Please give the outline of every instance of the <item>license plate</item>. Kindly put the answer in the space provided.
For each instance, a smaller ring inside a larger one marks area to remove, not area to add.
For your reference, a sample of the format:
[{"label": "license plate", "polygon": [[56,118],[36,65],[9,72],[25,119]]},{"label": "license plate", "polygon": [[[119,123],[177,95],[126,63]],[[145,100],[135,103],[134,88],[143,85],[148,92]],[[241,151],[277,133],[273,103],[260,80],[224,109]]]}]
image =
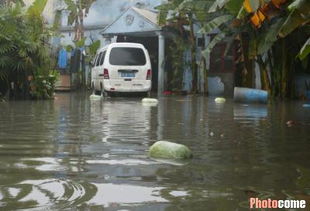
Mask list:
[{"label": "license plate", "polygon": [[121,72],[121,77],[131,78],[135,77],[135,73],[127,72]]}]

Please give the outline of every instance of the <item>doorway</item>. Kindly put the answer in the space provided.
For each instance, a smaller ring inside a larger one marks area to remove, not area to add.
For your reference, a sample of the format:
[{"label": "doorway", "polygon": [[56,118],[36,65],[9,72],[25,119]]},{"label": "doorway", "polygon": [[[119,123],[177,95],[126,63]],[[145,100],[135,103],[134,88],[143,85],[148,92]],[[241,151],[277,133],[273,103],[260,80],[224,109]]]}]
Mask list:
[{"label": "doorway", "polygon": [[152,67],[152,92],[157,92],[158,86],[158,37],[156,36],[151,36],[147,37],[143,36],[144,37],[136,36],[122,35],[118,35],[117,38],[117,42],[128,42],[139,43],[145,46],[149,53]]}]

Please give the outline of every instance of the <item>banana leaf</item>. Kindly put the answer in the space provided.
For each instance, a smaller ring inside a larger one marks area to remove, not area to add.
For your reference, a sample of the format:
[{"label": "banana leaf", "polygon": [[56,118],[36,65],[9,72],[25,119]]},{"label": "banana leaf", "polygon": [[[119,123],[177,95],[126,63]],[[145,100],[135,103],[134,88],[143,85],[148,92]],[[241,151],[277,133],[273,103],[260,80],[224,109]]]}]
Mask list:
[{"label": "banana leaf", "polygon": [[225,15],[217,17],[210,21],[202,28],[200,32],[206,34],[211,32],[216,29],[224,23],[225,23],[233,19],[233,16],[231,15]]},{"label": "banana leaf", "polygon": [[201,53],[206,57],[207,59],[207,57],[211,52],[213,48],[214,48],[216,44],[220,42],[225,38],[226,34],[224,33],[220,33],[216,35],[208,45],[204,51]]},{"label": "banana leaf", "polygon": [[303,46],[300,51],[298,55],[298,56],[300,60],[304,60],[309,55],[310,51],[310,38],[308,38],[308,39]]},{"label": "banana leaf", "polygon": [[30,14],[34,14],[41,15],[43,12],[47,3],[47,0],[35,0],[32,5],[28,8],[27,13]]}]

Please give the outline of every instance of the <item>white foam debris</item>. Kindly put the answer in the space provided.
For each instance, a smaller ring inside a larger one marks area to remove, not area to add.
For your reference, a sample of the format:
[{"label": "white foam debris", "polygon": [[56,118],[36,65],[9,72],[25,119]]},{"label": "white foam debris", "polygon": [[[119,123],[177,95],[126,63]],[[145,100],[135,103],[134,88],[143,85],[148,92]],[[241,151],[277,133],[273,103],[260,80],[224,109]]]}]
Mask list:
[{"label": "white foam debris", "polygon": [[93,94],[91,95],[90,96],[90,100],[94,100],[93,101],[97,100],[101,100],[102,98],[103,97],[99,95],[95,95]]},{"label": "white foam debris", "polygon": [[158,104],[158,100],[154,98],[143,98],[142,101],[143,104],[156,104],[157,105]]},{"label": "white foam debris", "polygon": [[226,101],[226,99],[221,97],[217,98],[215,100],[216,103],[225,103]]}]

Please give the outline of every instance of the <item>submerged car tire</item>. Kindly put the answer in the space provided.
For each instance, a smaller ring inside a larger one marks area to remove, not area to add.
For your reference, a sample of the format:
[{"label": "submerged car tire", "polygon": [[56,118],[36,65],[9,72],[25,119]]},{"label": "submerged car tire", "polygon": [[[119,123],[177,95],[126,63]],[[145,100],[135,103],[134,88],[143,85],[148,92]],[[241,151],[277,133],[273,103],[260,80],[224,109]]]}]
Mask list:
[{"label": "submerged car tire", "polygon": [[101,89],[100,94],[104,97],[108,97],[109,95],[107,91],[105,91],[102,84],[100,84]]},{"label": "submerged car tire", "polygon": [[96,90],[94,85],[94,81],[91,86],[92,94],[96,95],[100,95],[101,94],[100,91]]},{"label": "submerged car tire", "polygon": [[96,91],[94,86],[94,82],[91,83],[91,88],[92,94],[96,94]]},{"label": "submerged car tire", "polygon": [[109,93],[107,91],[103,91],[103,96],[105,97],[109,97]]}]

